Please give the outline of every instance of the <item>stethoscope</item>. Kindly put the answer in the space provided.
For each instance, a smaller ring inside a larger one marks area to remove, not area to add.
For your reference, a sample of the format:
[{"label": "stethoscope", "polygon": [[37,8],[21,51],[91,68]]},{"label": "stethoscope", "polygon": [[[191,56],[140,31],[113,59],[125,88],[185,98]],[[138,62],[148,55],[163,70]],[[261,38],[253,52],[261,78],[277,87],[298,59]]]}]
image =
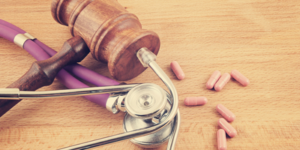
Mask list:
[{"label": "stethoscope", "polygon": [[[164,83],[169,90],[169,93],[159,86],[151,83],[135,84],[120,84],[113,80],[98,74],[84,67],[77,64],[65,67],[65,69],[79,77],[100,87],[88,87],[76,79],[65,70],[61,70],[57,76],[60,81],[70,89],[66,90],[44,91],[21,91],[17,88],[5,88],[0,90],[0,99],[19,100],[25,98],[40,98],[68,96],[88,95],[86,98],[105,107],[110,111],[115,114],[121,111],[126,112],[123,123],[124,133],[119,134],[91,141],[68,147],[60,149],[62,150],[79,149],[87,149],[131,138],[131,142],[145,148],[155,148],[168,141],[167,150],[173,150],[175,146],[180,124],[180,114],[178,108],[178,94],[172,82],[156,62],[156,55],[145,48],[141,48],[136,55],[144,67],[150,67]],[[32,36],[21,29],[5,21],[0,20],[0,35],[22,47],[38,60],[44,60],[55,54],[56,52]],[[84,69],[85,74],[81,74]],[[102,95],[94,95],[96,94],[104,94]]]}]

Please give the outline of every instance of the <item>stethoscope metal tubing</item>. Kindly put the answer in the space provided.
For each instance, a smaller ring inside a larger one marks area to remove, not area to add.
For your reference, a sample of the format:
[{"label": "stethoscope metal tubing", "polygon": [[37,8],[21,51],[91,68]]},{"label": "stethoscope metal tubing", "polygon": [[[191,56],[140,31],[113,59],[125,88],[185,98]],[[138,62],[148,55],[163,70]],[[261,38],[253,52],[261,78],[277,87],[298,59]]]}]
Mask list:
[{"label": "stethoscope metal tubing", "polygon": [[14,93],[4,95],[8,97],[5,97],[1,95],[2,91],[5,93],[6,93],[5,90],[10,90],[10,88],[3,89],[1,92],[1,89],[0,92],[0,99],[6,99],[10,98],[11,100],[15,100],[29,98],[51,98],[55,97],[74,96],[93,95],[99,94],[112,93],[116,93],[127,92],[134,87],[141,84],[127,84],[123,85],[108,86],[96,87],[85,88],[75,89],[58,90],[50,91],[20,91],[16,88]]},{"label": "stethoscope metal tubing", "polygon": [[175,124],[174,122],[173,132],[169,139],[168,143],[167,150],[174,150],[176,143],[179,131],[181,118],[180,117],[180,112],[178,108],[176,116],[174,118]]},{"label": "stethoscope metal tubing", "polygon": [[[81,150],[88,149],[116,142],[128,139],[135,138],[140,136],[144,136],[151,133],[161,129],[166,126],[169,122],[166,121],[164,124],[151,127],[151,129],[147,128],[145,128],[137,130],[124,133],[111,136],[95,140],[79,144],[64,148],[58,150]],[[174,119],[176,120],[175,124],[173,133],[169,140],[167,148],[167,150],[174,150],[178,134],[179,130],[180,122],[180,114],[179,110],[177,110],[177,114]]]},{"label": "stethoscope metal tubing", "polygon": [[[152,61],[148,64],[150,67],[158,76],[165,84],[168,88],[170,92],[170,94],[173,98],[172,106],[171,107],[171,111],[167,119],[165,120],[169,123],[173,120],[171,119],[176,119],[175,126],[175,128],[173,132],[173,135],[170,137],[168,145],[167,150],[173,150],[175,146],[177,138],[179,132],[180,122],[180,114],[178,108],[178,96],[177,91],[174,85],[170,79],[165,73],[159,66],[155,61]],[[160,127],[158,130],[161,129]]]}]

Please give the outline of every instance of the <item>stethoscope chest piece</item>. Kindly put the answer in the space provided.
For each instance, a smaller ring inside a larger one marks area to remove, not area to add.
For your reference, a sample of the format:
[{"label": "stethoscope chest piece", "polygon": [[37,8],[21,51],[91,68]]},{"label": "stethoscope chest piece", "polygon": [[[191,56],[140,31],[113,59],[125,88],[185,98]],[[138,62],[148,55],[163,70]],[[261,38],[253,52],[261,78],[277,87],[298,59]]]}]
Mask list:
[{"label": "stethoscope chest piece", "polygon": [[135,87],[129,91],[125,99],[125,106],[126,110],[131,116],[136,117],[142,119],[149,119],[154,117],[160,114],[164,109],[167,103],[167,97],[165,91],[159,86],[155,84],[147,83],[146,83]]},{"label": "stethoscope chest piece", "polygon": [[[125,115],[123,124],[125,132],[131,131],[143,128],[148,128],[164,120],[167,116],[171,108],[170,99],[170,95],[158,85],[147,83],[138,86],[129,91],[128,95],[126,96],[125,103],[127,114]],[[167,125],[160,130],[151,134],[137,138],[131,139],[131,142],[142,147],[148,148],[152,148],[157,147],[164,143],[164,142],[168,140],[173,131],[174,121],[173,121]]]}]

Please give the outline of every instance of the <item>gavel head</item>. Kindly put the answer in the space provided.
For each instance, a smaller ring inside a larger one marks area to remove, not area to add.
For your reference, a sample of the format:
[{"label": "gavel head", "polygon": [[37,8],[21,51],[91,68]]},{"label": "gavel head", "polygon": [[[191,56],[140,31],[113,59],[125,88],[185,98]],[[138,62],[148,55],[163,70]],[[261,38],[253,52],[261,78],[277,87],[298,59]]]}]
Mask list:
[{"label": "gavel head", "polygon": [[82,37],[88,46],[93,56],[96,60],[108,63],[108,67],[111,75],[118,80],[128,80],[133,78],[142,73],[145,69],[136,56],[136,52],[141,48],[145,47],[147,48],[157,55],[160,45],[159,38],[157,34],[151,31],[142,29],[141,24],[136,16],[128,12],[115,0],[53,0],[51,9],[53,18],[61,24],[69,26],[72,35]]}]

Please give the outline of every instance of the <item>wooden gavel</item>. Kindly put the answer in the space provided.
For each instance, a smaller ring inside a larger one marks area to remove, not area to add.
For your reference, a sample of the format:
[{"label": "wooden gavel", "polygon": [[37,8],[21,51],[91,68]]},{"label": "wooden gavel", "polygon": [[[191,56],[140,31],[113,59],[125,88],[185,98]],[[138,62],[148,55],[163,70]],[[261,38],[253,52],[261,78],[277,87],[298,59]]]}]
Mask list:
[{"label": "wooden gavel", "polygon": [[145,69],[136,57],[136,53],[140,48],[145,47],[147,48],[157,55],[160,45],[160,41],[157,34],[148,30],[143,30],[141,24],[135,15],[127,12],[116,0],[53,0],[51,9],[53,18],[61,24],[69,26],[72,35],[82,37],[87,44],[93,56],[96,60],[109,63],[108,64],[109,71],[113,78],[120,80],[128,80],[133,78],[142,73]]}]

